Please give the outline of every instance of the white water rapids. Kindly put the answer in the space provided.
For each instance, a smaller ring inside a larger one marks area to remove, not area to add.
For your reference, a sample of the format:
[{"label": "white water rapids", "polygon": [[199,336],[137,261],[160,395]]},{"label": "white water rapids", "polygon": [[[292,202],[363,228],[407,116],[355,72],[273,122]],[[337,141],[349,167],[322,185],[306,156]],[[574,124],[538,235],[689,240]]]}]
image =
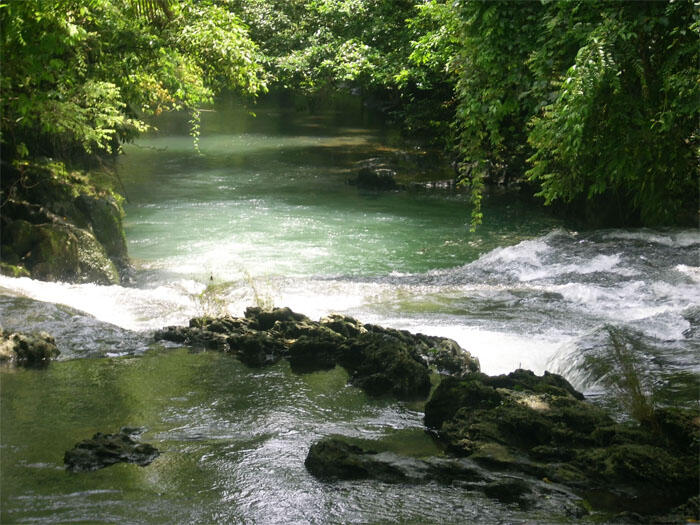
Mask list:
[{"label": "white water rapids", "polygon": [[[523,367],[541,374],[544,370],[563,371],[581,388],[592,387],[577,377],[571,366],[572,352],[586,350],[603,326],[612,325],[637,333],[659,349],[668,366],[698,372],[698,307],[700,303],[699,232],[691,231],[608,230],[585,234],[557,230],[547,235],[489,251],[474,261],[454,268],[414,274],[395,273],[376,277],[252,277],[248,275],[217,285],[209,298],[204,283],[177,273],[177,268],[169,268],[168,281],[128,287],[47,283],[24,278],[0,277],[0,288],[6,296],[2,303],[3,325],[9,329],[46,329],[57,337],[67,358],[97,352],[111,355],[144,350],[152,330],[171,324],[182,324],[212,308],[241,316],[245,307],[260,299],[318,318],[331,312],[347,313],[361,320],[427,334],[451,337],[479,358],[483,371],[492,375]],[[67,306],[103,322],[91,323],[79,314],[48,305],[17,303],[19,297]],[[110,329],[110,324],[125,330]]]}]

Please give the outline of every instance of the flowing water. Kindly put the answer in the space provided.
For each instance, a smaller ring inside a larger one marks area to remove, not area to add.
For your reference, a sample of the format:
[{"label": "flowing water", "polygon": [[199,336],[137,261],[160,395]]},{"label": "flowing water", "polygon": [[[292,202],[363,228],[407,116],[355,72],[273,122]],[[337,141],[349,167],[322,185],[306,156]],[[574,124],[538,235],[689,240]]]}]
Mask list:
[{"label": "flowing water", "polygon": [[[63,355],[46,370],[0,370],[1,523],[28,522],[77,523],[431,523],[568,521],[563,512],[544,502],[528,513],[455,487],[390,485],[374,482],[321,483],[307,473],[302,462],[311,443],[323,435],[336,434],[394,440],[413,455],[440,453],[422,430],[420,407],[370,398],[349,385],[342,370],[294,376],[285,363],[252,371],[227,355],[154,345],[151,331],[169,324],[185,324],[193,315],[229,313],[240,315],[251,303],[286,306],[315,318],[338,311],[368,322],[453,338],[479,358],[483,370],[492,375],[520,368],[561,372],[594,400],[624,416],[612,381],[621,368],[611,357],[611,344],[622,344],[655,402],[697,406],[700,338],[700,235],[697,230],[628,230],[578,231],[509,196],[494,196],[486,201],[484,225],[475,233],[468,231],[469,209],[464,195],[438,192],[366,192],[346,183],[357,172],[357,161],[378,156],[405,160],[425,177],[444,178],[446,171],[422,150],[398,151],[392,146],[392,131],[364,115],[328,112],[313,116],[271,108],[254,118],[228,106],[204,115],[200,153],[195,152],[181,120],[161,121],[162,129],[128,148],[118,167],[127,201],[126,233],[135,272],[127,286],[76,285],[0,277],[1,326],[9,330],[46,330],[55,336]],[[98,431],[113,432],[124,426],[143,427],[142,440],[154,444],[163,453],[151,466],[119,465],[93,473],[69,474],[62,467],[63,452]]]}]

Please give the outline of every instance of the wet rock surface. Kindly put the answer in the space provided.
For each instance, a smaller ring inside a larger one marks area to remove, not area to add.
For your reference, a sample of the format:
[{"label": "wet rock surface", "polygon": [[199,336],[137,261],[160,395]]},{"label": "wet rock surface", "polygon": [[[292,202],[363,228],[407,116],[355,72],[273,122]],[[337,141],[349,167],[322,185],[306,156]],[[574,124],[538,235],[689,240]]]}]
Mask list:
[{"label": "wet rock surface", "polygon": [[[541,377],[528,370],[517,370],[507,375],[489,376],[479,372],[479,362],[452,340],[362,323],[350,317],[334,314],[317,322],[286,308],[267,310],[248,308],[244,317],[192,318],[189,327],[169,327],[156,333],[157,338],[231,353],[250,366],[264,366],[286,358],[294,372],[303,373],[343,366],[350,375],[350,382],[373,396],[389,396],[402,400],[427,400],[423,422],[448,455],[411,456],[383,448],[379,442],[363,442],[333,435],[311,445],[305,464],[310,473],[322,480],[374,479],[385,482],[410,484],[436,482],[478,491],[501,502],[527,509],[555,503],[575,518],[592,508],[620,521],[635,519],[647,522],[668,522],[681,513],[692,519],[699,519],[692,498],[698,493],[698,452],[700,445],[700,415],[699,411],[659,408],[645,424],[615,421],[606,411],[586,401],[562,376],[545,372]],[[431,396],[431,379],[440,381]]]},{"label": "wet rock surface", "polygon": [[425,424],[436,431],[439,438],[452,454],[468,458],[485,467],[494,470],[524,473],[565,485],[588,497],[592,504],[609,510],[630,508],[647,515],[666,511],[698,493],[698,446],[700,442],[700,420],[698,412],[658,408],[652,421],[641,424],[633,422],[618,423],[601,409],[589,403],[562,378],[552,374],[537,376],[528,371],[519,370],[507,375],[492,377],[477,373],[461,378],[444,378],[425,407]]},{"label": "wet rock surface", "polygon": [[1,225],[3,233],[2,240],[0,273],[13,276],[30,276],[37,279],[76,282],[93,282],[101,284],[118,284],[129,269],[126,241],[122,225],[123,210],[115,194],[104,188],[98,188],[88,175],[78,172],[69,172],[59,163],[43,165],[29,165],[19,168],[3,164],[3,176],[0,186],[3,202]]},{"label": "wet rock surface", "polygon": [[40,367],[47,366],[51,360],[57,357],[60,353],[52,336],[45,332],[40,332],[36,334],[14,332],[8,333],[0,329],[0,363],[6,363],[12,365],[28,367]]},{"label": "wet rock surface", "polygon": [[372,479],[388,483],[421,484],[432,482],[450,486],[458,486],[468,491],[478,491],[491,498],[507,504],[515,504],[526,509],[537,506],[537,500],[546,498],[550,504],[556,503],[559,508],[565,508],[573,517],[584,514],[582,499],[563,486],[551,483],[545,483],[533,477],[516,477],[511,474],[488,470],[470,459],[451,457],[413,457],[386,450],[382,443],[337,436],[329,436],[318,441],[311,446],[305,461],[306,470],[321,480],[328,481]]},{"label": "wet rock surface", "polygon": [[80,472],[95,471],[120,462],[133,463],[142,466],[148,465],[159,455],[159,451],[151,445],[146,443],[140,443],[134,440],[133,436],[139,433],[139,429],[122,428],[118,433],[113,434],[95,433],[92,438],[80,442],[72,449],[65,453],[64,462],[68,471],[73,472]]},{"label": "wet rock surface", "polygon": [[453,340],[428,336],[371,325],[365,325],[353,318],[335,314],[316,322],[287,308],[264,309],[252,307],[246,310],[244,317],[196,318],[191,320],[188,327],[167,327],[154,333],[156,339],[232,353],[247,365],[255,367],[270,365],[284,358],[288,359],[294,372],[303,373],[330,369],[339,364],[350,373],[352,383],[374,396],[391,396],[401,399],[426,399],[431,389],[430,373],[434,372],[461,375],[479,369],[479,362]]}]

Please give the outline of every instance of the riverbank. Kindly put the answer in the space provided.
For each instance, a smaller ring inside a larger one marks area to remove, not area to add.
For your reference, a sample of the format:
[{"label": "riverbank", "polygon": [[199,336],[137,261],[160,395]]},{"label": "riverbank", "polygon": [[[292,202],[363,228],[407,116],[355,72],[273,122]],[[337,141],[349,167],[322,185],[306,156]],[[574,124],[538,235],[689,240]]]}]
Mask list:
[{"label": "riverbank", "polygon": [[58,162],[31,163],[25,162],[12,165],[2,163],[1,207],[2,246],[0,250],[0,272],[14,277],[28,276],[46,281],[91,282],[102,284],[119,284],[127,275],[130,267],[124,230],[122,224],[124,213],[122,205],[123,199],[105,183],[105,175],[98,178],[97,174],[70,170]]}]

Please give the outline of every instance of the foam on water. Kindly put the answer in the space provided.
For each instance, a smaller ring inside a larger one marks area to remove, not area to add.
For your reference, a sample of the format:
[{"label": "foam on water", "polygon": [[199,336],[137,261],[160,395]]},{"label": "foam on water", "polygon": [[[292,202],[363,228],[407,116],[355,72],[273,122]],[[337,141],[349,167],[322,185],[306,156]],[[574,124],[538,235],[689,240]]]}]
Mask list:
[{"label": "foam on water", "polygon": [[[189,318],[206,313],[242,314],[246,306],[261,300],[267,304],[286,305],[315,319],[332,312],[348,313],[363,321],[450,337],[479,358],[486,373],[502,373],[523,366],[539,372],[557,366],[556,360],[564,348],[604,325],[628,326],[654,339],[669,341],[682,340],[691,326],[683,313],[700,303],[699,268],[693,264],[700,238],[692,232],[663,235],[647,231],[584,235],[557,230],[543,237],[492,250],[471,263],[451,269],[414,274],[394,271],[382,277],[364,278],[335,276],[283,277],[265,263],[271,246],[260,246],[255,277],[229,264],[233,246],[220,246],[204,241],[197,248],[208,255],[200,264],[217,275],[213,304],[207,304],[206,280],[186,276],[198,273],[177,257],[166,257],[148,262],[135,287],[64,284],[0,277],[0,285],[6,292],[46,302],[63,304],[125,329],[143,331],[186,322]],[[328,251],[300,242],[297,260],[326,260]],[[221,259],[226,260],[227,270],[216,266]],[[659,243],[659,238],[675,240]],[[220,273],[229,279],[218,279]]]}]

